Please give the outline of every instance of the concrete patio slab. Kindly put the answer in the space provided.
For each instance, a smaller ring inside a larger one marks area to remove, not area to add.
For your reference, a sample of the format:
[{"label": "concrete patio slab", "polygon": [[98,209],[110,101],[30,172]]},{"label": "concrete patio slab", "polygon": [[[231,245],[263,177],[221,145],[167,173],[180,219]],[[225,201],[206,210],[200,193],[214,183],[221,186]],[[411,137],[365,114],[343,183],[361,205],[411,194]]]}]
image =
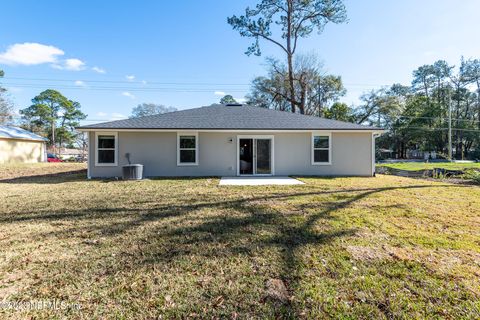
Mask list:
[{"label": "concrete patio slab", "polygon": [[289,177],[260,177],[222,177],[219,183],[220,186],[226,185],[249,186],[274,185],[301,185],[306,183],[299,180]]}]

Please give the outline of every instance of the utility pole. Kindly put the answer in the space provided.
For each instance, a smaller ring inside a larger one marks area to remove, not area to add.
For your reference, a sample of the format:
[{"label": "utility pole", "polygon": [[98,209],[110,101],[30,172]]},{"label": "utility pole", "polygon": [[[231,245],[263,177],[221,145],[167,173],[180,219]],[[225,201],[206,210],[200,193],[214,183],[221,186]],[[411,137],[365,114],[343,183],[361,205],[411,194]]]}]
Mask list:
[{"label": "utility pole", "polygon": [[451,117],[451,98],[449,93],[448,104],[448,157],[449,161],[452,161],[452,136]]},{"label": "utility pole", "polygon": [[53,120],[51,124],[52,128],[52,141],[53,153],[56,154],[55,137],[55,120]]}]

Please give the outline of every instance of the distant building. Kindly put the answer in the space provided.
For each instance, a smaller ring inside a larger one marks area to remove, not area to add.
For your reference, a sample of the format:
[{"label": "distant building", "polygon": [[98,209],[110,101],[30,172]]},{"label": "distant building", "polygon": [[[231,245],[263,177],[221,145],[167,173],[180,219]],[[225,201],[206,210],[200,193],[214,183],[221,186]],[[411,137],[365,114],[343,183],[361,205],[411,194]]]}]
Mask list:
[{"label": "distant building", "polygon": [[378,154],[380,159],[393,159],[398,158],[397,154],[394,150],[390,149],[380,148],[378,150]]},{"label": "distant building", "polygon": [[71,148],[58,148],[55,150],[51,149],[47,151],[50,153],[55,154],[61,159],[67,161],[71,160],[74,161],[86,161],[88,153],[87,149],[81,150],[83,149]]},{"label": "distant building", "polygon": [[46,142],[48,140],[31,132],[18,127],[0,125],[0,163],[29,163],[46,162]]},{"label": "distant building", "polygon": [[437,154],[435,151],[431,151],[413,150],[409,150],[407,153],[407,158],[412,159],[419,159],[430,160],[434,160],[437,158]]}]

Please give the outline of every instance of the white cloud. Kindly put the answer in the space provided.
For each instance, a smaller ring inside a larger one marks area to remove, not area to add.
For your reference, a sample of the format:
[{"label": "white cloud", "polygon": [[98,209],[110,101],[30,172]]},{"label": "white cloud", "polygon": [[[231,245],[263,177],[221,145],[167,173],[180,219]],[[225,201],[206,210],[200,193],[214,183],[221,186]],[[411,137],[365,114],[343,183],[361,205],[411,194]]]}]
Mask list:
[{"label": "white cloud", "polygon": [[124,115],[119,113],[112,113],[111,116],[110,120],[118,120],[125,119],[128,117]]},{"label": "white cloud", "polygon": [[222,97],[226,95],[226,93],[222,91],[215,91],[214,94],[218,96],[222,96]]},{"label": "white cloud", "polygon": [[146,80],[142,80],[142,84],[145,85],[147,84],[147,81]]},{"label": "white cloud", "polygon": [[86,83],[85,82],[80,80],[77,80],[73,83],[77,86],[84,87],[86,87]]},{"label": "white cloud", "polygon": [[62,70],[79,71],[85,69],[85,63],[79,59],[73,58],[72,59],[68,59],[64,60],[59,64],[53,64],[52,67]]},{"label": "white cloud", "polygon": [[85,63],[78,59],[74,58],[72,59],[66,59],[65,62],[65,69],[69,70],[78,71],[84,69]]},{"label": "white cloud", "polygon": [[106,117],[108,114],[104,112],[98,112],[96,115],[100,117]]},{"label": "white cloud", "polygon": [[135,99],[135,96],[131,93],[127,91],[123,92],[121,94],[126,97],[128,97],[132,99]]},{"label": "white cloud", "polygon": [[[17,43],[7,47],[6,51],[0,53],[0,64],[13,65],[24,65],[28,66],[33,65],[37,65],[49,63],[54,68],[62,70],[79,71],[85,69],[86,65],[82,60],[76,58],[58,59],[66,54],[64,51],[54,46],[37,43]],[[93,70],[99,73],[105,73],[105,70],[94,66]]]},{"label": "white cloud", "polygon": [[0,64],[15,65],[35,65],[47,63],[56,63],[58,56],[63,56],[65,52],[60,49],[53,46],[45,45],[37,43],[23,43],[21,44],[14,44],[8,47],[6,51],[0,54]]},{"label": "white cloud", "polygon": [[94,67],[90,68],[94,71],[101,74],[105,74],[106,72],[106,70],[102,68],[95,66]]},{"label": "white cloud", "polygon": [[135,76],[133,75],[128,75],[124,77],[129,81],[131,81],[135,80]]},{"label": "white cloud", "polygon": [[248,100],[246,98],[233,98],[239,103],[244,103]]},{"label": "white cloud", "polygon": [[12,87],[7,87],[7,89],[9,92],[16,93],[22,92],[24,89],[20,87],[10,86]]}]

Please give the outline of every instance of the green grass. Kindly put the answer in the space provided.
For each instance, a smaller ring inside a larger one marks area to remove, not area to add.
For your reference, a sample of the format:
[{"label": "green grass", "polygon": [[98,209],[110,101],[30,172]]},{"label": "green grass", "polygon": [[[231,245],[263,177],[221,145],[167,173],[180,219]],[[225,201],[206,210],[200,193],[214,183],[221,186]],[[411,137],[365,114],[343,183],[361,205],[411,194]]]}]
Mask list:
[{"label": "green grass", "polygon": [[[55,299],[82,304],[82,310],[0,311],[0,318],[73,318],[82,319],[105,318],[138,319],[167,318],[306,318],[370,319],[375,318],[480,318],[480,187],[381,175],[376,178],[301,178],[307,185],[259,187],[218,187],[218,179],[161,179],[136,182],[85,180],[85,173],[41,176],[42,169],[53,167],[39,166],[36,171],[16,169],[18,178],[0,184],[0,300],[14,301],[47,300]],[[282,300],[267,284],[276,278],[287,287]]]},{"label": "green grass", "polygon": [[449,162],[441,163],[436,163],[414,162],[401,162],[397,163],[387,163],[377,164],[377,166],[381,166],[386,167],[403,170],[412,171],[424,170],[428,169],[441,168],[453,170],[474,169],[480,169],[480,163],[447,163]]}]

